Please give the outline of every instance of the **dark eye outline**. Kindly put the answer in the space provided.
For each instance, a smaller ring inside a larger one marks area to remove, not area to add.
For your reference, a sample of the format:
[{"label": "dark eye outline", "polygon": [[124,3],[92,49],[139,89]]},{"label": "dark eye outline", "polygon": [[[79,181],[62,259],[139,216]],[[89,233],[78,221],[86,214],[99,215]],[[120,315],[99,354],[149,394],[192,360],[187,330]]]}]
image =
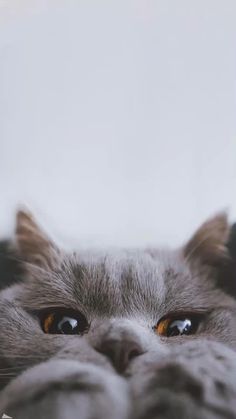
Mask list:
[{"label": "dark eye outline", "polygon": [[[194,335],[196,334],[198,330],[200,325],[203,320],[206,313],[202,311],[197,311],[199,312],[178,312],[170,313],[162,317],[153,328],[153,329],[158,336],[168,338],[187,336]],[[175,321],[183,321],[185,320],[189,320],[191,321],[191,325],[193,329],[190,333],[183,333],[178,335],[168,336],[168,327]]]},{"label": "dark eye outline", "polygon": [[[63,308],[59,307],[51,307],[41,311],[38,315],[42,331],[46,334],[61,335],[74,335],[81,336],[88,332],[90,325],[87,320],[85,316],[80,312],[72,309]],[[64,333],[57,330],[58,323],[63,320],[64,317],[69,318],[78,322],[78,327],[77,325],[78,330],[73,333]],[[46,321],[49,323],[45,326]]]}]

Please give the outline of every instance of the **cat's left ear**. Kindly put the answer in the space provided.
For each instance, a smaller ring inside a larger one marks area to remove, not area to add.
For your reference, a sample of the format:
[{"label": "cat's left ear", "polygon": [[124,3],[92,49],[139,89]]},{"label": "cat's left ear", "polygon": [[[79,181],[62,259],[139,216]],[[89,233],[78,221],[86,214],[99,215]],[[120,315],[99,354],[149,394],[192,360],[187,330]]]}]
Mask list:
[{"label": "cat's left ear", "polygon": [[231,226],[229,225],[227,214],[223,212],[218,214],[214,217],[208,220],[203,224],[199,228],[185,246],[184,249],[184,256],[187,261],[197,261],[205,264],[210,266],[214,266],[227,263],[230,259],[228,250],[227,245],[230,235]]},{"label": "cat's left ear", "polygon": [[38,225],[35,220],[33,216],[28,212],[21,210],[17,212],[16,219],[16,240],[17,250],[21,258],[25,261],[44,268],[47,269],[52,269],[56,265],[59,258],[60,252],[56,245]]},{"label": "cat's left ear", "polygon": [[225,213],[221,213],[206,221],[195,233],[184,248],[184,256],[186,261],[195,266],[205,266],[209,268],[219,287],[232,296],[236,297],[236,226],[229,225],[227,214]]}]

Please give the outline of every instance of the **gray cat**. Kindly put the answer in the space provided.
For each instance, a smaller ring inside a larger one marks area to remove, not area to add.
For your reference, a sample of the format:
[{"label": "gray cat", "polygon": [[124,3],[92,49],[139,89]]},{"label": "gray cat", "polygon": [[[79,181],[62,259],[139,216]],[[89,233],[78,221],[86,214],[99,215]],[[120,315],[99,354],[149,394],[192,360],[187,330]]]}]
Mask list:
[{"label": "gray cat", "polygon": [[68,254],[57,247],[38,226],[30,214],[20,211],[17,216],[16,236],[12,243],[10,258],[16,262],[21,261],[21,275],[11,275],[0,291],[0,417],[4,414],[17,419],[179,419],[236,419],[236,297],[231,293],[234,288],[231,264],[226,245],[229,238],[230,227],[225,214],[220,214],[203,224],[185,246],[176,250],[118,250],[111,252],[81,252]]}]

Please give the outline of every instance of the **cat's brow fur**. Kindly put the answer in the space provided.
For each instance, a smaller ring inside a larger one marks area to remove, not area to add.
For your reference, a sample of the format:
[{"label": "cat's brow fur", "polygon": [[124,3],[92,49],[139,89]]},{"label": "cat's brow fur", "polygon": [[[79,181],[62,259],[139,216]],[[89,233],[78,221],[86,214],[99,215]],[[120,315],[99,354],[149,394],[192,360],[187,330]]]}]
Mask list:
[{"label": "cat's brow fur", "polygon": [[[36,418],[52,417],[56,419],[68,417],[106,419],[197,418],[236,418],[236,385],[233,377],[236,373],[236,296],[229,293],[230,285],[235,279],[227,247],[230,235],[230,227],[225,214],[221,214],[206,222],[185,245],[176,250],[143,249],[103,251],[81,251],[69,254],[58,248],[39,227],[31,215],[21,211],[17,217],[16,237],[11,241],[11,247],[24,272],[19,283],[9,282],[0,293],[0,389],[0,413],[6,410],[16,417],[29,419],[33,413]],[[82,336],[52,335],[43,333],[38,315],[41,310],[54,307],[66,307],[83,313],[89,324],[89,330]],[[161,338],[152,330],[159,320],[170,313],[189,312],[201,313],[203,318],[196,335],[169,338]],[[131,341],[139,351],[122,374],[118,374],[110,358],[100,349],[107,338],[117,346]],[[58,404],[62,408],[58,417]],[[109,382],[113,384],[113,389],[109,389]]]}]

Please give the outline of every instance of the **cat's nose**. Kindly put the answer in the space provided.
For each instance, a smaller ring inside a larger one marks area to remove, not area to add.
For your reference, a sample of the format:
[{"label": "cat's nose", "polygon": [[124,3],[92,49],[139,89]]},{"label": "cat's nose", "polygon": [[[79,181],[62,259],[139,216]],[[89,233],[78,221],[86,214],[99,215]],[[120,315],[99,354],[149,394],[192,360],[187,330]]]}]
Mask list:
[{"label": "cat's nose", "polygon": [[96,349],[101,353],[109,358],[118,373],[123,373],[129,365],[130,361],[139,356],[143,354],[144,352],[139,344],[131,340],[125,340],[107,339],[102,342],[100,347]]}]

